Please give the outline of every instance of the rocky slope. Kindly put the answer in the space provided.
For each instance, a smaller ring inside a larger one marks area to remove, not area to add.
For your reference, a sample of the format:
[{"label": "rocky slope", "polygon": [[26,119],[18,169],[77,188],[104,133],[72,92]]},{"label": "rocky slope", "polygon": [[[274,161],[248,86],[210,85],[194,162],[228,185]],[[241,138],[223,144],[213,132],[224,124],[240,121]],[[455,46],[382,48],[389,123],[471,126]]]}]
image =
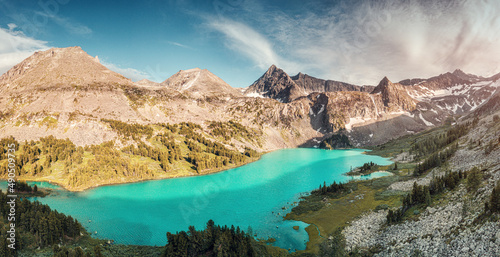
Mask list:
[{"label": "rocky slope", "polygon": [[134,83],[136,86],[140,86],[149,87],[160,86],[160,83],[154,82],[147,79],[143,79]]},{"label": "rocky slope", "polygon": [[11,69],[0,78],[0,114],[2,126],[0,133],[3,137],[12,135],[20,141],[33,140],[50,135],[60,138],[68,138],[77,145],[90,145],[120,139],[117,133],[100,119],[109,119],[132,123],[146,124],[192,122],[199,124],[209,133],[208,125],[213,121],[222,121],[237,120],[243,125],[261,132],[261,145],[237,141],[233,142],[236,148],[242,149],[246,146],[262,151],[268,151],[288,147],[295,147],[302,144],[312,137],[319,137],[323,135],[311,128],[308,115],[310,104],[306,101],[299,101],[295,103],[283,104],[271,99],[258,99],[243,96],[240,91],[231,87],[221,79],[206,70],[196,69],[180,71],[162,83],[156,83],[144,80],[135,83],[101,65],[96,58],[90,56],[78,47],[54,49],[36,53]]},{"label": "rocky slope", "polygon": [[[64,138],[68,137],[78,145],[96,144],[117,138],[117,134],[99,120],[104,118],[142,124],[194,122],[205,128],[210,121],[238,120],[241,124],[261,131],[263,145],[259,149],[265,151],[286,147],[309,146],[318,146],[320,141],[333,133],[345,133],[355,146],[372,145],[383,143],[393,138],[412,133],[446,122],[447,118],[457,114],[467,114],[475,110],[497,92],[500,84],[496,76],[484,78],[457,71],[426,79],[415,79],[394,83],[387,78],[382,79],[377,87],[360,87],[346,83],[319,79],[301,73],[293,77],[288,76],[284,71],[273,65],[254,83],[243,94],[207,70],[195,69],[180,71],[161,83],[157,83],[145,80],[134,83],[100,64],[97,58],[91,57],[78,47],[72,47],[35,53],[0,77],[0,109],[2,120],[1,134],[5,136],[12,135],[21,140],[28,140],[50,135]],[[235,142],[241,146],[247,143]]]},{"label": "rocky slope", "polygon": [[498,221],[490,220],[476,221],[484,211],[484,203],[489,200],[493,188],[500,180],[500,123],[498,123],[500,112],[499,106],[492,103],[497,102],[496,98],[492,98],[483,107],[489,110],[476,111],[474,115],[462,118],[459,122],[471,121],[477,117],[478,122],[467,135],[459,139],[459,149],[449,161],[447,166],[434,168],[424,177],[402,182],[397,182],[388,187],[394,192],[411,191],[414,182],[420,185],[429,185],[431,178],[452,171],[467,171],[476,166],[483,170],[483,179],[478,189],[469,193],[464,183],[460,184],[458,188],[441,196],[442,200],[428,207],[415,219],[407,220],[400,224],[390,225],[386,224],[387,211],[375,211],[369,212],[357,219],[344,229],[347,250],[379,246],[381,250],[376,256],[410,256],[418,254],[420,256],[500,256],[500,225]]},{"label": "rocky slope", "polygon": [[[465,73],[459,70],[426,79],[412,79],[404,80],[398,83],[393,83],[386,77],[381,80],[376,87],[366,86],[362,87],[340,82],[322,80],[301,73],[291,78],[281,69],[272,66],[266,73],[246,90],[246,96],[274,98],[279,101],[292,103],[296,100],[306,96],[311,102],[310,117],[313,128],[327,135],[339,132],[347,134],[355,146],[379,144],[409,133],[415,133],[434,126],[443,124],[451,117],[469,113],[473,111],[499,91],[498,75],[489,78],[485,78]],[[316,146],[318,139],[311,139],[304,146]]]}]

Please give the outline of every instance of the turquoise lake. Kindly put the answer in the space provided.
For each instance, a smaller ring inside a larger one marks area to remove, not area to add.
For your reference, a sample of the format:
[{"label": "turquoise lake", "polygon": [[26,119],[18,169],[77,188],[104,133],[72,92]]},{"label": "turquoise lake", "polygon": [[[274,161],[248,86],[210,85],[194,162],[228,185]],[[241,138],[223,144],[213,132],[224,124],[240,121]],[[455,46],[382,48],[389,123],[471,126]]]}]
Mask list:
[{"label": "turquoise lake", "polygon": [[[362,154],[365,150],[358,149],[350,150],[327,150],[298,148],[275,151],[264,155],[260,160],[237,168],[209,175],[142,182],[110,186],[103,186],[82,192],[74,193],[56,188],[55,193],[43,198],[35,199],[63,213],[77,218],[88,231],[98,238],[113,239],[115,243],[162,246],[166,244],[166,233],[187,230],[189,225],[194,225],[198,230],[203,229],[210,218],[218,225],[238,226],[245,231],[251,226],[254,234],[261,238],[273,237],[277,240],[274,245],[287,249],[305,249],[305,243],[309,240],[304,228],[310,224],[297,221],[283,221],[283,217],[291,208],[300,196],[316,188],[325,181],[328,185],[334,181],[344,182],[354,178],[341,175],[351,169],[371,161],[381,165],[387,165],[391,163],[387,158]],[[371,178],[388,175],[382,171],[362,178]],[[35,182],[40,186],[55,187],[47,183]],[[299,231],[291,228],[296,225],[300,227]]]}]

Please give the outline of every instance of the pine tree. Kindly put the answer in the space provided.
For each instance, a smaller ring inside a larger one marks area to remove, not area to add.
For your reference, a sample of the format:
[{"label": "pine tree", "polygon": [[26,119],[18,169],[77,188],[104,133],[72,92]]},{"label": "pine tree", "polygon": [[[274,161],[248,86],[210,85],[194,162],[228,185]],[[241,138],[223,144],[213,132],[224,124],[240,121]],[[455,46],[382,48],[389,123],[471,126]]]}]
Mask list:
[{"label": "pine tree", "polygon": [[432,205],[431,204],[431,197],[429,187],[425,186],[424,188],[425,200],[425,204],[428,206]]},{"label": "pine tree", "polygon": [[479,186],[480,186],[482,179],[482,175],[480,170],[476,167],[474,168],[473,168],[467,176],[467,188],[469,192],[471,192],[476,191]]},{"label": "pine tree", "polygon": [[489,207],[492,213],[493,212],[500,212],[500,182],[499,182],[493,190],[491,195],[490,198],[490,202]]}]

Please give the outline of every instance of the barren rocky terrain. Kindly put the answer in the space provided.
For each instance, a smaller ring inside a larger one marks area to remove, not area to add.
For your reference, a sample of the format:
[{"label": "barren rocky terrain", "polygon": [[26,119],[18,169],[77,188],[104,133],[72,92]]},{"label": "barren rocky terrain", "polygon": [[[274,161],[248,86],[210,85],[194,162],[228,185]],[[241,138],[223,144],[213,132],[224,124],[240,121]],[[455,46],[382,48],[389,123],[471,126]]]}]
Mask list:
[{"label": "barren rocky terrain", "polygon": [[343,230],[346,240],[346,249],[380,247],[381,251],[375,256],[500,256],[500,224],[496,221],[475,222],[484,211],[484,203],[489,200],[492,190],[500,179],[500,147],[496,147],[492,152],[486,152],[485,144],[479,145],[479,141],[499,144],[500,124],[494,119],[500,114],[498,110],[492,114],[481,118],[477,126],[460,140],[460,148],[444,167],[433,168],[425,177],[400,182],[396,182],[389,186],[389,190],[411,192],[414,181],[420,185],[428,185],[432,178],[450,171],[467,171],[475,167],[480,167],[484,172],[484,180],[477,191],[471,192],[467,191],[463,183],[454,191],[445,193],[443,200],[430,206],[414,220],[407,220],[400,224],[390,225],[386,223],[387,210],[373,211],[367,212],[353,222]]}]

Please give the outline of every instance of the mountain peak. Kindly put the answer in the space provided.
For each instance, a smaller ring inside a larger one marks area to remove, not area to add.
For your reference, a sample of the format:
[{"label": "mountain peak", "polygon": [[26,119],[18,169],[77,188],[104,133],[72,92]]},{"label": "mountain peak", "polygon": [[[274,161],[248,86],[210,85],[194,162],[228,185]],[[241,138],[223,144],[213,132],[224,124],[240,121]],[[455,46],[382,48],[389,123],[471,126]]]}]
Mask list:
[{"label": "mountain peak", "polygon": [[466,73],[465,73],[460,69],[455,69],[455,71],[451,74],[456,75],[466,75]]},{"label": "mountain peak", "polygon": [[188,92],[193,95],[191,96],[200,97],[227,95],[240,96],[241,94],[239,91],[233,88],[224,81],[206,69],[194,68],[193,69],[181,70],[160,84],[180,92]]},{"label": "mountain peak", "polygon": [[183,72],[187,73],[192,72],[196,72],[201,71],[201,69],[197,67],[195,68],[185,70],[181,70],[178,72]]},{"label": "mountain peak", "polygon": [[138,81],[137,81],[133,84],[140,86],[159,86],[160,84],[161,83],[154,82],[147,79],[143,79]]},{"label": "mountain peak", "polygon": [[301,96],[300,90],[296,83],[292,80],[288,74],[281,69],[277,67],[273,64],[266,72],[247,89],[245,93],[248,95],[258,94],[258,95],[275,99],[281,102],[289,102],[296,98]]},{"label": "mountain peak", "polygon": [[38,51],[15,66],[0,77],[0,85],[8,85],[12,87],[22,86],[24,88],[35,87],[58,86],[73,86],[78,85],[82,86],[100,84],[133,84],[130,80],[117,73],[111,71],[99,63],[98,59],[89,55],[79,47],[58,48],[52,48],[45,51]]},{"label": "mountain peak", "polygon": [[405,89],[402,85],[398,83],[394,84],[385,76],[380,82],[376,88],[370,94],[381,94],[382,100],[385,106],[386,106],[392,111],[402,111],[400,110],[409,111],[415,109],[415,104],[411,97],[408,94]]},{"label": "mountain peak", "polygon": [[379,83],[371,93],[374,94],[382,92],[386,90],[386,88],[394,84],[385,76]]},{"label": "mountain peak", "polygon": [[265,74],[272,74],[276,72],[285,72],[276,66],[277,65],[272,64],[268,69]]},{"label": "mountain peak", "polygon": [[381,81],[380,81],[378,86],[386,86],[390,84],[392,84],[392,83],[388,78],[386,75]]}]

